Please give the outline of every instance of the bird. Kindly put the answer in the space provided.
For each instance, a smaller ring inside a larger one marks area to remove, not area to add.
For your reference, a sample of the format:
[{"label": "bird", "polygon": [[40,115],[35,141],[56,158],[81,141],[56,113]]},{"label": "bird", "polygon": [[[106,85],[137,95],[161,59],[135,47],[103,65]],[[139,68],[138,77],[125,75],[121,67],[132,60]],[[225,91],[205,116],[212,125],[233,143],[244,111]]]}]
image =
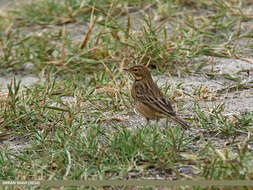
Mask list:
[{"label": "bird", "polygon": [[135,65],[128,68],[124,68],[123,70],[129,73],[133,76],[134,80],[131,90],[131,96],[134,102],[135,108],[141,115],[145,117],[148,125],[150,122],[150,120],[155,120],[159,121],[160,118],[168,117],[180,125],[185,129],[190,127],[186,122],[179,118],[173,110],[172,106],[170,102],[167,97],[163,94],[157,85],[153,80],[151,74],[149,70],[146,66],[142,65]]}]

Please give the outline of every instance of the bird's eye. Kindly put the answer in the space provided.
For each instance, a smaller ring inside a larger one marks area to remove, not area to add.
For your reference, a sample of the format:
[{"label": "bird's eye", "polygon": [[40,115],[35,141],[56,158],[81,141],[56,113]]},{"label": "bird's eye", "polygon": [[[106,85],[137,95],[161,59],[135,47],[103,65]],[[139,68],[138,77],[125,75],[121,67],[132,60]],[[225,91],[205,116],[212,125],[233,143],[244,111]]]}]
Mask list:
[{"label": "bird's eye", "polygon": [[136,69],[133,69],[133,72],[138,72],[138,71],[137,67]]}]

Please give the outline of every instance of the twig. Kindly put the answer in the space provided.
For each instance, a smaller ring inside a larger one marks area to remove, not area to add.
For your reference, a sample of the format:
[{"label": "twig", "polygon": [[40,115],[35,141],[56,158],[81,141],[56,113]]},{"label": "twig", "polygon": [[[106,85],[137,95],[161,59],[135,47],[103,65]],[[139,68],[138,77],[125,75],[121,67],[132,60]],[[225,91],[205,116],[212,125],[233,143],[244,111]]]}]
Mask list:
[{"label": "twig", "polygon": [[168,17],[162,21],[159,25],[155,27],[154,31],[156,31],[160,29],[167,21],[171,19],[170,15],[169,17]]},{"label": "twig", "polygon": [[61,59],[62,63],[64,63],[66,55],[65,48],[65,42],[66,30],[66,26],[64,25],[62,32],[62,50]]},{"label": "twig", "polygon": [[245,58],[242,57],[236,54],[234,56],[238,59],[239,59],[248,63],[253,64],[253,61],[249,59]]},{"label": "twig", "polygon": [[92,9],[90,23],[90,27],[87,33],[88,34],[86,34],[81,46],[81,49],[83,49],[86,45],[93,29],[96,23],[97,19],[97,16],[94,21],[93,19],[94,9],[94,6]]}]

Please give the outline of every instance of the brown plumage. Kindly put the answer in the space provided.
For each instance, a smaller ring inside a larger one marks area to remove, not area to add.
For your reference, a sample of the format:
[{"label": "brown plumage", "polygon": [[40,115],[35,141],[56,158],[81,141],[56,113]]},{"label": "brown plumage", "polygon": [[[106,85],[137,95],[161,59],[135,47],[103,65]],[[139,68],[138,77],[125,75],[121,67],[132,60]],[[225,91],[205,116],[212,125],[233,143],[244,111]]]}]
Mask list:
[{"label": "brown plumage", "polygon": [[124,70],[129,72],[134,78],[134,82],[131,91],[131,95],[134,101],[135,106],[137,111],[143,115],[146,119],[148,125],[149,121],[150,120],[154,120],[152,119],[158,120],[163,117],[168,117],[174,121],[179,124],[184,128],[189,128],[190,126],[188,124],[177,117],[170,103],[166,97],[160,90],[157,85],[153,80],[150,72],[147,67],[146,67],[142,65],[136,65]]}]

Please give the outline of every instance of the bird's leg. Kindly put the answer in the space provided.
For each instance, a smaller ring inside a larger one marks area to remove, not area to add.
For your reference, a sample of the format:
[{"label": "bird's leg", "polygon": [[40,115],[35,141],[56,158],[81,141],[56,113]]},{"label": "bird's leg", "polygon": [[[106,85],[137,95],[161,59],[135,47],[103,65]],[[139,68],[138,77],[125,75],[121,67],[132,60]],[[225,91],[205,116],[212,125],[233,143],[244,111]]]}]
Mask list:
[{"label": "bird's leg", "polygon": [[150,119],[148,118],[146,118],[146,126],[150,125]]},{"label": "bird's leg", "polygon": [[159,118],[156,118],[156,124],[158,127]]}]

